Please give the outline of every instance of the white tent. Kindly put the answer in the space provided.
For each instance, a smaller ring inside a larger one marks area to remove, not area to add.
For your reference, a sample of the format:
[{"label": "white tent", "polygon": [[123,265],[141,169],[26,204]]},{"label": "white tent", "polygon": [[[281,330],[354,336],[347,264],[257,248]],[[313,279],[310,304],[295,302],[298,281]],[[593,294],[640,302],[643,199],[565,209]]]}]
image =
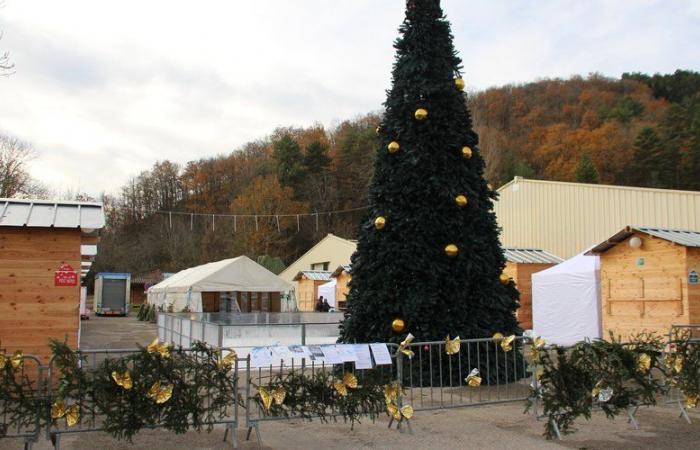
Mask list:
[{"label": "white tent", "polygon": [[582,253],[553,267],[532,275],[532,295],[533,329],[535,335],[541,336],[549,343],[561,345],[571,345],[586,338],[593,339],[601,337],[600,300],[600,264],[598,256],[587,256]]},{"label": "white tent", "polygon": [[337,279],[333,277],[330,281],[318,287],[318,293],[319,297],[322,296],[327,300],[331,308],[336,308],[336,289]]},{"label": "white tent", "polygon": [[148,290],[148,302],[159,306],[164,305],[168,306],[172,304],[175,311],[181,310],[187,305],[192,312],[202,311],[202,292],[284,292],[291,289],[292,286],[262,266],[245,256],[210,263],[183,270],[165,279]]}]

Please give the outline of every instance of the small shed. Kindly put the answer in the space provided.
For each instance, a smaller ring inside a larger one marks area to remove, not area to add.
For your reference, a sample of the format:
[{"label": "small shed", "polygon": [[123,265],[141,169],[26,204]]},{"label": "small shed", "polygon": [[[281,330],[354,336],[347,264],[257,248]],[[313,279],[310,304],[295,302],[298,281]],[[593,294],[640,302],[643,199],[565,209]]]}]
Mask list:
[{"label": "small shed", "polygon": [[607,337],[610,331],[624,339],[642,332],[668,333],[672,325],[700,324],[700,284],[699,280],[700,266],[700,232],[636,226],[628,226],[587,252],[600,256],[602,315],[603,336]]},{"label": "small shed", "polygon": [[163,272],[159,269],[149,271],[131,274],[130,291],[130,304],[134,306],[141,306],[146,300],[146,293],[149,288],[159,283],[168,277],[172,275],[172,273]]},{"label": "small shed", "polygon": [[276,275],[246,256],[239,256],[186,269],[176,273],[147,290],[148,303],[178,312],[185,310],[192,312],[281,312],[281,294],[291,289],[289,284]]},{"label": "small shed", "polygon": [[349,284],[351,280],[351,265],[340,265],[332,272],[331,277],[336,279],[336,290],[335,297],[338,310],[347,310],[347,296],[349,292]]},{"label": "small shed", "polygon": [[0,341],[5,352],[21,350],[26,354],[36,355],[46,364],[50,358],[49,339],[65,340],[74,349],[79,346],[81,261],[90,259],[95,255],[98,241],[97,231],[106,224],[102,204],[86,202],[63,202],[0,198]]},{"label": "small shed", "polygon": [[503,273],[514,281],[520,294],[520,306],[516,313],[521,328],[525,330],[532,329],[533,325],[532,300],[532,274],[549,268],[556,264],[561,263],[562,259],[545,251],[540,249],[524,248],[504,248],[504,255],[506,259],[506,266]]},{"label": "small shed", "polygon": [[96,275],[95,280],[95,291],[94,295],[95,313],[99,315],[113,315],[126,316],[129,314],[130,294],[130,283],[131,275],[128,273],[121,273],[101,272]]},{"label": "small shed", "polygon": [[318,298],[318,287],[330,281],[331,271],[301,271],[294,277],[293,281],[297,282],[296,297],[297,295],[297,306],[300,312],[313,312],[315,309],[315,305]]}]

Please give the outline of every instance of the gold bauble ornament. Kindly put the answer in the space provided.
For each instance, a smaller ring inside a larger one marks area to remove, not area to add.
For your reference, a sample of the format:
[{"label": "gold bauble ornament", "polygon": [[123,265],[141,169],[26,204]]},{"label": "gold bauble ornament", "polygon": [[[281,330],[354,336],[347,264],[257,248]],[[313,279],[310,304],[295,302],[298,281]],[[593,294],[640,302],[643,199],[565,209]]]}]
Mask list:
[{"label": "gold bauble ornament", "polygon": [[391,326],[393,331],[397,333],[398,333],[402,332],[405,328],[405,324],[403,320],[398,318],[393,320]]},{"label": "gold bauble ornament", "polygon": [[456,87],[461,91],[464,89],[465,85],[465,83],[463,79],[461,78],[456,78],[454,81]]},{"label": "gold bauble ornament", "polygon": [[389,153],[395,153],[399,151],[400,147],[399,143],[395,141],[393,141],[388,144],[388,149]]},{"label": "gold bauble ornament", "polygon": [[466,146],[465,145],[462,149],[462,157],[465,159],[470,159],[472,156],[472,151],[470,147]]},{"label": "gold bauble ornament", "polygon": [[427,118],[428,116],[428,112],[427,110],[423,108],[420,108],[416,110],[414,115],[417,120],[423,120]]},{"label": "gold bauble ornament", "polygon": [[380,216],[376,218],[374,222],[374,225],[377,230],[381,230],[385,227],[386,223],[386,221],[385,217],[381,216]]},{"label": "gold bauble ornament", "polygon": [[452,258],[457,256],[459,252],[459,250],[457,246],[453,244],[450,244],[446,246],[444,250],[447,256]]},{"label": "gold bauble ornament", "polygon": [[465,195],[461,195],[461,194],[457,196],[456,195],[455,200],[456,204],[461,207],[465,207],[467,205],[468,201],[467,197]]},{"label": "gold bauble ornament", "polygon": [[510,281],[510,277],[503,273],[501,273],[499,277],[499,279],[502,284],[506,284]]}]

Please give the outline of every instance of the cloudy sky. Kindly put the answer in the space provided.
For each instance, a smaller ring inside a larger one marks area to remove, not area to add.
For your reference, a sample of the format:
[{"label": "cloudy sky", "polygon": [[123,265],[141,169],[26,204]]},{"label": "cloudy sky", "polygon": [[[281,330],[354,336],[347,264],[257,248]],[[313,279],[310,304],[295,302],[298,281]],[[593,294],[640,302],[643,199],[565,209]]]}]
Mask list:
[{"label": "cloudy sky", "polygon": [[[317,121],[327,125],[380,108],[389,84],[396,30],[403,18],[404,0],[262,0],[248,1],[64,0],[7,0],[0,12],[0,51],[8,51],[16,66],[14,75],[0,79],[0,130],[31,142],[39,155],[32,164],[32,174],[54,189],[95,193],[116,191],[128,178],[164,158],[180,162],[232,151],[245,142],[267,135],[278,125],[305,126]],[[626,71],[671,72],[679,68],[700,70],[700,0],[529,0],[443,0],[443,9],[451,21],[457,48],[465,62],[465,77],[469,89],[595,72],[615,77]]]}]

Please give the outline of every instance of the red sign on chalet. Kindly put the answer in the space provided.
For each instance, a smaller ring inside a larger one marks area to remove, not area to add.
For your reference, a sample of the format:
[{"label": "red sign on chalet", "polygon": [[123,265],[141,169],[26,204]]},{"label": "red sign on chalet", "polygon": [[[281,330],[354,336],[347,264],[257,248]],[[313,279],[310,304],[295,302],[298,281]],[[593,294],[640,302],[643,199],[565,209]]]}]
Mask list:
[{"label": "red sign on chalet", "polygon": [[68,264],[64,263],[58,269],[55,273],[54,280],[55,286],[77,286],[78,282],[78,276],[72,267]]}]

